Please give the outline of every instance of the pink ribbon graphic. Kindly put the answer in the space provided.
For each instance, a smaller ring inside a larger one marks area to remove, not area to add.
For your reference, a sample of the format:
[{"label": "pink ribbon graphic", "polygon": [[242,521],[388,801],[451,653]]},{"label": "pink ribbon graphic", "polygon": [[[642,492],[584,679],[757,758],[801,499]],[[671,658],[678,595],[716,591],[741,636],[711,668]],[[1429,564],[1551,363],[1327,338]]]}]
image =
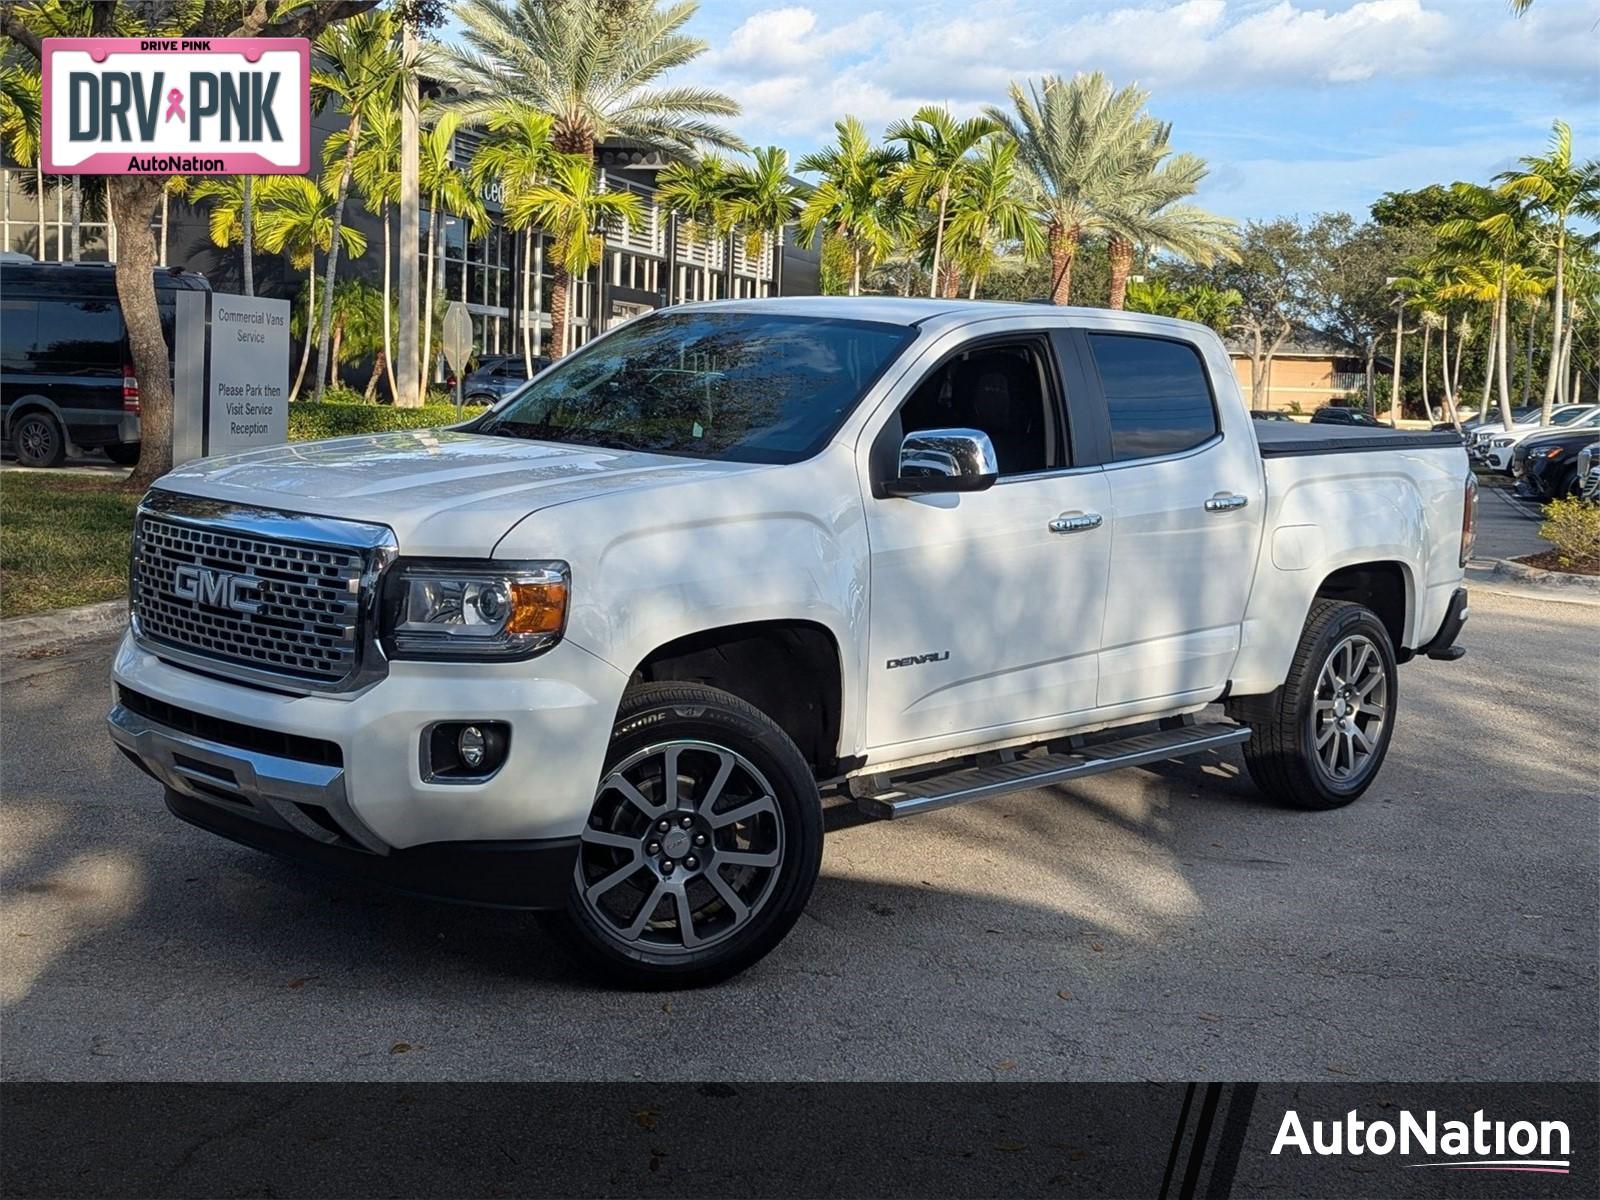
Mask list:
[{"label": "pink ribbon graphic", "polygon": [[169,104],[165,115],[164,122],[169,122],[175,117],[181,121],[186,120],[186,116],[182,106],[183,94],[179,88],[173,88],[168,95]]}]

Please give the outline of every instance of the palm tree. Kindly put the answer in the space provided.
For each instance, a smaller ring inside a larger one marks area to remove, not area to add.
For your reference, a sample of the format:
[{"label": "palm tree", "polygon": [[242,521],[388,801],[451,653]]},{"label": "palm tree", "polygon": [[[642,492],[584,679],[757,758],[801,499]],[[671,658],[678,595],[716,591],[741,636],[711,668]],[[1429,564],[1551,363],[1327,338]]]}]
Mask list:
[{"label": "palm tree", "polygon": [[987,116],[957,121],[945,107],[931,105],[919,108],[910,121],[897,121],[886,132],[886,141],[904,145],[905,158],[897,171],[895,181],[912,203],[928,205],[936,212],[932,253],[930,296],[935,295],[938,287],[948,208],[952,190],[970,152],[1001,127]]},{"label": "palm tree", "polygon": [[307,320],[301,360],[290,399],[297,398],[307,370],[312,339],[310,332],[316,325],[316,252],[330,252],[336,239],[353,258],[363,254],[367,243],[360,230],[336,223],[336,200],[325,187],[303,176],[273,176],[263,181],[258,189],[260,203],[256,221],[259,244],[270,253],[285,253],[293,267],[307,271]]},{"label": "palm tree", "polygon": [[1219,257],[1237,259],[1235,223],[1180,201],[1193,194],[1209,170],[1203,160],[1193,154],[1172,154],[1169,123],[1146,119],[1142,124],[1145,137],[1141,152],[1104,202],[1110,270],[1109,308],[1121,310],[1137,244],[1154,251],[1166,251],[1208,267]]},{"label": "palm tree", "polygon": [[[400,101],[403,76],[419,64],[402,62],[393,15],[385,9],[372,9],[329,27],[315,41],[318,60],[311,73],[312,94],[322,105],[334,100],[349,119],[342,141],[324,145],[324,169],[342,161],[334,196],[334,229],[327,260],[325,290],[331,294],[335,281],[342,239],[336,233],[343,225],[344,211],[353,177],[355,156],[362,142],[362,122],[394,110]],[[315,398],[321,400],[329,360],[332,308],[325,305],[318,340],[318,369]]]},{"label": "palm tree", "polygon": [[[353,176],[367,210],[376,216],[382,228],[383,251],[381,306],[374,308],[381,331],[381,344],[375,348],[374,372],[368,390],[370,395],[381,372],[387,377],[391,398],[399,395],[393,365],[393,335],[391,227],[390,211],[400,198],[401,112],[390,111],[376,115],[366,126],[362,143],[355,155]],[[347,135],[347,131],[336,131],[329,140]]]},{"label": "palm tree", "polygon": [[589,156],[598,142],[613,138],[632,140],[682,155],[702,145],[742,149],[739,138],[709,118],[736,116],[739,105],[724,94],[704,88],[656,86],[666,74],[695,60],[706,48],[705,43],[680,32],[699,8],[695,0],[680,0],[662,9],[655,0],[562,0],[558,4],[526,0],[460,0],[453,13],[461,27],[460,42],[444,47],[440,72],[461,94],[451,103],[471,119],[482,119],[508,104],[549,114],[557,150]]},{"label": "palm tree", "polygon": [[704,298],[712,298],[710,279],[711,247],[715,241],[725,241],[737,221],[733,206],[735,179],[727,161],[712,153],[695,159],[673,162],[657,178],[656,199],[660,206],[677,218],[681,232],[690,243],[703,239],[706,245],[705,263],[702,269]]},{"label": "palm tree", "polygon": [[887,255],[906,228],[908,214],[892,199],[898,191],[888,182],[902,160],[892,148],[874,146],[859,119],[849,115],[836,123],[837,143],[801,158],[797,164],[799,171],[819,173],[823,180],[811,191],[802,210],[799,224],[802,237],[809,243],[823,228],[849,246],[852,260],[851,296],[859,295],[863,266],[871,266]]},{"label": "palm tree", "polygon": [[[551,136],[552,120],[548,115],[522,105],[509,104],[486,117],[487,136],[474,153],[468,172],[469,181],[478,192],[490,181],[499,181],[503,204],[542,182],[553,162],[554,151]],[[521,231],[523,239],[522,272],[522,336],[525,367],[529,376],[533,374],[533,326],[528,317],[532,310],[533,244],[537,234],[526,224],[520,226],[508,218],[508,227]]]},{"label": "palm tree", "polygon": [[521,225],[536,224],[553,236],[554,273],[551,297],[552,357],[561,357],[566,351],[570,284],[574,278],[581,280],[604,257],[604,226],[613,220],[640,221],[644,215],[641,199],[630,191],[599,191],[592,155],[558,155],[550,168],[548,182],[538,184],[514,196],[506,205],[507,217]]},{"label": "palm tree", "polygon": [[1568,222],[1575,216],[1600,216],[1600,162],[1574,163],[1571,129],[1564,121],[1556,120],[1553,125],[1549,148],[1544,155],[1520,158],[1520,169],[1495,176],[1502,195],[1529,202],[1534,209],[1553,222],[1554,280],[1550,362],[1544,388],[1541,424],[1549,425],[1560,382],[1564,376],[1561,360],[1564,337],[1565,273],[1568,245]]},{"label": "palm tree", "polygon": [[1019,147],[1019,158],[1033,190],[1037,218],[1044,224],[1052,266],[1051,298],[1055,304],[1069,304],[1073,261],[1085,236],[1114,231],[1107,217],[1118,189],[1146,149],[1147,133],[1143,109],[1149,94],[1133,86],[1116,91],[1102,74],[1097,72],[1068,79],[1051,75],[1025,89],[1013,82],[1010,91],[1013,113],[992,107],[986,112]]},{"label": "palm tree", "polygon": [[242,273],[246,295],[253,295],[253,267],[255,232],[254,199],[260,180],[252,176],[208,176],[195,183],[188,193],[188,199],[194,202],[210,202],[208,213],[208,233],[213,244],[221,248],[240,245],[242,253]]},{"label": "palm tree", "polygon": [[37,216],[37,240],[36,255],[41,261],[44,257],[45,235],[45,188],[40,151],[41,127],[41,81],[39,71],[12,64],[0,64],[0,145],[17,164],[34,167]]},{"label": "palm tree", "polygon": [[958,189],[950,204],[949,241],[954,255],[969,278],[969,298],[975,298],[980,282],[990,273],[998,255],[998,244],[1003,241],[1016,245],[1025,258],[1037,258],[1045,251],[1044,237],[1019,186],[1016,144],[990,139],[983,143],[960,177]]},{"label": "palm tree", "polygon": [[752,151],[752,164],[734,168],[729,200],[736,222],[747,231],[746,257],[754,258],[766,237],[771,236],[773,282],[775,291],[781,290],[782,246],[782,230],[799,216],[808,190],[793,181],[787,152],[779,147],[759,147]]},{"label": "palm tree", "polygon": [[442,110],[433,126],[420,137],[419,187],[429,198],[429,226],[426,256],[428,268],[424,299],[424,311],[431,315],[424,332],[423,362],[430,381],[434,372],[432,339],[435,282],[443,273],[445,243],[438,230],[453,217],[460,217],[468,223],[468,237],[481,237],[488,221],[487,212],[477,188],[455,161],[455,136],[462,122],[460,113]]}]

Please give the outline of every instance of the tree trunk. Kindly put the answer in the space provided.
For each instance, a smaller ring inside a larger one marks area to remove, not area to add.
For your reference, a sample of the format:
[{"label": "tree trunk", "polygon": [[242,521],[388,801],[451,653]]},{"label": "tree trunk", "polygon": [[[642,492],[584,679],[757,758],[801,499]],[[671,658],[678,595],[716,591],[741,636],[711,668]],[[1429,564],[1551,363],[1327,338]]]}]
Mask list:
[{"label": "tree trunk", "polygon": [[[1522,406],[1527,407],[1530,401],[1534,366],[1534,355],[1538,307],[1537,302],[1530,302],[1530,317],[1524,355],[1525,359],[1521,401]],[[1548,421],[1541,417],[1541,424],[1548,424]]]},{"label": "tree trunk", "polygon": [[1560,220],[1557,227],[1552,314],[1552,332],[1550,361],[1542,401],[1541,425],[1546,425],[1550,422],[1552,410],[1560,385],[1564,380],[1561,361],[1564,338],[1563,327],[1568,322],[1564,309],[1564,293],[1565,239],[1564,220]]},{"label": "tree trunk", "polygon": [[430,194],[430,219],[426,257],[427,277],[424,288],[422,327],[423,331],[422,366],[422,388],[424,397],[433,380],[432,320],[435,287],[437,232],[440,218],[438,192]]},{"label": "tree trunk", "polygon": [[1129,277],[1132,271],[1135,247],[1132,242],[1120,237],[1113,237],[1108,243],[1108,251],[1110,270],[1109,307],[1113,310],[1122,310],[1125,306],[1125,296]]},{"label": "tree trunk", "polygon": [[947,184],[940,188],[936,228],[930,279],[930,298],[937,296],[937,289],[939,284],[945,220],[949,189]]},{"label": "tree trunk", "polygon": [[1375,371],[1376,341],[1369,340],[1367,344],[1363,377],[1365,406],[1369,414],[1376,420]]},{"label": "tree trunk", "polygon": [[307,317],[301,359],[290,397],[291,403],[297,399],[305,377],[309,361],[312,341],[312,331],[316,323],[315,281],[316,277],[316,266],[313,252],[308,272]]},{"label": "tree trunk", "polygon": [[531,379],[533,372],[533,359],[532,284],[535,233],[531,227],[523,232],[524,246],[522,269],[522,337],[526,372]]},{"label": "tree trunk", "polygon": [[[392,341],[391,260],[390,215],[385,204],[379,217],[383,230],[383,251],[382,322],[383,342],[381,355],[392,402],[399,396],[392,367],[393,347]],[[374,380],[377,373],[375,363]]]},{"label": "tree trunk", "polygon": [[1502,421],[1505,429],[1509,431],[1514,427],[1514,419],[1511,411],[1508,344],[1510,339],[1508,291],[1504,273],[1502,270],[1498,299],[1498,318],[1501,334],[1496,354],[1497,391]]},{"label": "tree trunk", "polygon": [[1431,326],[1425,323],[1422,328],[1424,336],[1422,352],[1421,375],[1421,398],[1424,406],[1425,418],[1431,426],[1434,422],[1434,415],[1429,396],[1428,383],[1428,372],[1431,337]]},{"label": "tree trunk", "polygon": [[254,177],[246,175],[242,180],[242,237],[243,283],[245,295],[254,296],[254,276],[253,263],[254,241]]},{"label": "tree trunk", "polygon": [[141,493],[171,468],[173,404],[168,347],[162,327],[154,283],[156,243],[149,223],[161,188],[158,177],[129,175],[108,179],[108,196],[115,196],[115,203],[108,203],[108,217],[117,221],[119,251],[115,275],[117,290],[136,375],[140,382],[141,418],[141,450],[139,460],[125,487]]},{"label": "tree trunk", "polygon": [[550,301],[550,313],[552,325],[550,347],[550,357],[555,360],[563,357],[566,351],[567,317],[571,276],[564,268],[558,265],[554,271]]},{"label": "tree trunk", "polygon": [[1499,339],[1498,304],[1494,302],[1491,307],[1488,341],[1485,351],[1484,366],[1484,375],[1479,410],[1479,419],[1486,421],[1488,417],[1493,386],[1496,349]]},{"label": "tree trunk", "polygon": [[[414,407],[420,404],[417,326],[419,287],[419,117],[418,75],[408,71],[402,84],[398,251],[399,264],[397,286],[400,319],[397,334],[395,375],[397,386],[394,402],[398,407]],[[411,22],[402,22],[402,51],[407,61],[412,61],[417,49],[417,33]]]},{"label": "tree trunk", "polygon": [[[329,361],[333,291],[340,252],[343,217],[353,172],[353,167],[361,130],[362,119],[359,110],[351,119],[348,129],[348,139],[335,202],[335,208],[324,291],[328,301],[324,308],[318,342],[319,368],[324,365],[333,366]],[[320,401],[324,395],[323,371],[319,369],[314,399]]]},{"label": "tree trunk", "polygon": [[45,200],[45,179],[42,169],[42,154],[36,158],[35,176],[36,180],[37,234],[38,244],[36,250],[36,259],[41,262],[46,261],[45,249],[46,239]]},{"label": "tree trunk", "polygon": [[73,263],[81,262],[82,175],[73,175],[72,179],[70,217],[70,258]]},{"label": "tree trunk", "polygon": [[374,357],[374,361],[364,394],[364,398],[369,404],[375,400],[380,378],[387,373],[392,395],[393,385],[393,376],[388,367],[388,354],[384,348],[379,348]]},{"label": "tree trunk", "polygon": [[160,228],[159,265],[166,265],[168,258],[168,231],[170,192],[163,187],[160,205]]},{"label": "tree trunk", "polygon": [[338,364],[342,343],[344,322],[342,318],[333,323],[331,339],[331,352],[328,359],[329,365],[328,386],[333,387],[337,386],[339,382]]},{"label": "tree trunk", "polygon": [[860,295],[862,268],[862,251],[860,245],[856,244],[853,249],[853,270],[850,296],[855,297]]},{"label": "tree trunk", "polygon": [[1404,308],[1400,307],[1397,318],[1389,414],[1391,420],[1396,419],[1397,415],[1403,412],[1403,405],[1401,401],[1401,384],[1404,328]]},{"label": "tree trunk", "polygon": [[1056,305],[1066,305],[1070,303],[1070,297],[1073,265],[1080,238],[1080,230],[1065,228],[1057,219],[1053,219],[1048,230],[1049,251],[1052,264],[1052,279],[1051,302]]}]

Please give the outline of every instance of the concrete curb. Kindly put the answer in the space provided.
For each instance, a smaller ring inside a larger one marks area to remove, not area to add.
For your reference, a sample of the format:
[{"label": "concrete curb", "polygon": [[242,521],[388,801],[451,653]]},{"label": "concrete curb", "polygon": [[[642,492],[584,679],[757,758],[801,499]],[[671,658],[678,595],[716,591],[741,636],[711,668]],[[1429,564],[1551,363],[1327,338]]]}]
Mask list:
[{"label": "concrete curb", "polygon": [[1513,581],[1545,590],[1572,592],[1600,598],[1600,576],[1583,575],[1534,567],[1513,560],[1501,559],[1496,561],[1492,574],[1494,578]]},{"label": "concrete curb", "polygon": [[14,656],[28,653],[58,644],[119,631],[127,626],[127,602],[124,597],[115,600],[10,619],[0,622],[0,644],[7,655]]}]

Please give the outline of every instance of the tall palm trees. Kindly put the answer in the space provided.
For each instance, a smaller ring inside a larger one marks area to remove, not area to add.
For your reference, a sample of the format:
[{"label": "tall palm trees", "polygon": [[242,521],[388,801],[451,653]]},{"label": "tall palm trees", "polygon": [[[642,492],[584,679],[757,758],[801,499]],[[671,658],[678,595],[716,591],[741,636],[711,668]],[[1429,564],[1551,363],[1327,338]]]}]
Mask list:
[{"label": "tall palm trees", "polygon": [[363,253],[367,242],[359,230],[336,222],[336,201],[327,188],[303,176],[274,176],[264,181],[259,189],[261,203],[256,222],[259,242],[270,253],[285,253],[293,267],[307,271],[307,319],[301,359],[290,399],[299,394],[308,364],[316,306],[316,253],[329,251],[337,242],[354,257]]},{"label": "tall palm trees", "polygon": [[41,131],[41,79],[39,71],[16,64],[0,64],[0,146],[19,164],[32,165],[34,173],[37,226],[36,258],[43,260],[45,253],[45,188],[40,151]]},{"label": "tall palm trees", "polygon": [[798,217],[807,191],[792,181],[788,153],[780,147],[757,147],[751,153],[752,163],[735,167],[729,201],[734,219],[747,233],[746,255],[753,258],[763,240],[770,236],[773,256],[772,267],[774,287],[781,288],[781,231]]},{"label": "tall palm trees", "polygon": [[874,145],[860,120],[850,115],[835,123],[837,142],[800,159],[798,170],[818,173],[823,177],[807,199],[800,215],[800,233],[809,242],[823,229],[849,246],[852,264],[850,294],[859,296],[863,266],[871,266],[888,253],[904,226],[903,212],[894,205],[890,177],[902,160],[894,150]]},{"label": "tall palm trees", "polygon": [[456,164],[454,152],[456,134],[462,122],[460,114],[446,109],[439,113],[436,122],[420,136],[419,180],[422,192],[429,197],[429,224],[426,256],[427,270],[423,304],[424,326],[423,360],[426,378],[431,378],[435,368],[432,345],[435,285],[443,270],[444,238],[440,236],[441,226],[448,226],[453,216],[466,220],[470,236],[480,236],[487,223],[487,213],[478,191],[465,171]]},{"label": "tall palm trees", "polygon": [[1520,158],[1520,170],[1503,173],[1497,177],[1502,195],[1525,201],[1554,224],[1550,238],[1554,252],[1554,281],[1550,360],[1543,395],[1542,424],[1549,424],[1552,408],[1565,377],[1562,364],[1566,322],[1565,272],[1568,249],[1568,222],[1575,216],[1600,216],[1600,162],[1574,163],[1571,130],[1565,122],[1557,120],[1553,125],[1549,149],[1543,155]]},{"label": "tall palm trees", "polygon": [[[330,240],[325,291],[331,297],[335,281],[342,239],[339,235],[365,122],[396,108],[404,73],[417,65],[402,62],[394,19],[389,10],[373,9],[330,27],[316,39],[317,62],[311,76],[312,91],[324,104],[332,98],[349,117],[345,138],[331,150],[324,145],[325,167],[338,160],[342,165],[334,193],[333,233]],[[325,305],[320,325],[315,399],[321,400],[329,361],[332,307]]]},{"label": "tall palm trees", "polygon": [[253,267],[255,234],[254,199],[259,181],[254,176],[208,176],[198,181],[187,191],[187,198],[194,202],[209,201],[208,230],[212,243],[221,249],[240,244],[242,273],[246,295],[254,295]]},{"label": "tall palm trees", "polygon": [[1016,163],[1017,145],[990,138],[984,142],[975,158],[967,162],[950,206],[951,214],[948,233],[952,253],[969,279],[969,298],[975,298],[980,284],[994,266],[1000,241],[1014,243],[1025,258],[1037,258],[1044,251],[1044,237],[1025,198],[1020,191]]},{"label": "tall palm trees", "polygon": [[510,102],[550,115],[555,148],[565,153],[591,155],[598,141],[621,137],[684,155],[701,145],[738,148],[742,143],[714,119],[738,114],[733,99],[711,89],[658,85],[664,75],[703,54],[705,43],[680,32],[699,7],[695,0],[679,0],[662,8],[655,0],[563,0],[559,3],[537,3],[532,0],[461,0],[454,11],[461,28],[461,43],[444,48],[440,71],[461,93],[453,103],[471,120],[481,119]]},{"label": "tall palm trees", "polygon": [[706,263],[702,268],[703,298],[711,298],[710,276],[711,248],[712,240],[725,240],[736,222],[733,204],[735,182],[733,173],[727,161],[714,153],[697,158],[682,160],[668,165],[657,178],[656,198],[661,207],[678,218],[680,231],[690,242],[703,239],[706,244]]},{"label": "tall palm trees", "polygon": [[557,358],[566,353],[571,279],[584,277],[603,257],[603,228],[616,219],[638,222],[644,213],[639,197],[628,191],[598,191],[594,161],[590,155],[564,154],[554,159],[547,182],[537,184],[509,199],[506,208],[508,218],[522,225],[533,223],[550,232],[553,238],[554,277],[551,296],[552,356]]},{"label": "tall palm trees", "polygon": [[[543,181],[554,160],[555,152],[551,136],[552,118],[522,104],[508,103],[486,116],[487,136],[477,149],[469,167],[469,181],[479,192],[493,180],[501,186],[503,203],[508,203]],[[532,310],[533,246],[535,236],[529,221],[519,222],[508,213],[508,226],[514,231],[520,231],[523,239],[521,298],[522,339],[525,368],[530,377],[533,372],[533,326],[528,317]]]},{"label": "tall palm trees", "polygon": [[904,146],[905,156],[893,178],[911,203],[927,205],[936,212],[933,236],[930,297],[937,294],[947,215],[952,190],[970,152],[1000,127],[996,122],[986,117],[957,121],[945,107],[925,106],[917,111],[910,121],[898,121],[889,127],[885,140]]},{"label": "tall palm trees", "polygon": [[1111,231],[1107,216],[1115,190],[1145,150],[1144,107],[1149,94],[1133,86],[1117,90],[1098,72],[1069,79],[1047,75],[1040,84],[1010,85],[1011,113],[992,106],[986,112],[1019,147],[1019,158],[1031,186],[1038,215],[1045,228],[1052,269],[1051,298],[1056,305],[1070,303],[1072,265],[1084,237]]}]

